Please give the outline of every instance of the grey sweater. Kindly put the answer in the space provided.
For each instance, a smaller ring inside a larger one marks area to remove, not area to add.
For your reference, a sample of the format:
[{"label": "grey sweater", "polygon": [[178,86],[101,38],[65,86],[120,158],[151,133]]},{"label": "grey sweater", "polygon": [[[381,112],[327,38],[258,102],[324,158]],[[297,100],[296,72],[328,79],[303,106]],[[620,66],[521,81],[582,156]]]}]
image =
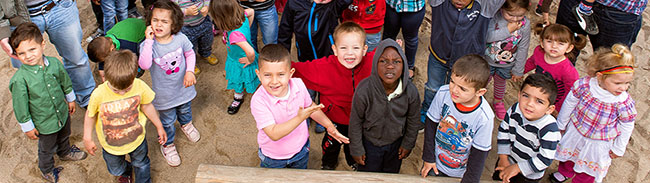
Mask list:
[{"label": "grey sweater", "polygon": [[349,128],[350,148],[351,155],[358,156],[365,155],[365,150],[363,146],[362,139],[364,139],[376,146],[382,146],[390,144],[402,138],[401,147],[409,150],[414,147],[418,131],[423,128],[423,124],[419,121],[420,99],[416,86],[408,79],[408,65],[403,65],[403,70],[401,78],[402,84],[402,93],[393,98],[389,101],[381,79],[378,74],[377,69],[377,63],[384,50],[388,47],[393,47],[397,49],[403,61],[402,64],[408,63],[401,47],[393,39],[386,39],[381,42],[376,50],[373,60],[373,65],[371,75],[360,82],[354,94],[351,111]]},{"label": "grey sweater", "polygon": [[530,20],[525,17],[523,20],[524,24],[520,29],[515,32],[517,36],[510,33],[507,27],[508,23],[503,17],[501,11],[498,11],[490,22],[488,27],[487,44],[485,53],[485,57],[491,67],[513,67],[511,70],[514,75],[521,76],[523,75],[524,68],[527,58],[531,31]]}]

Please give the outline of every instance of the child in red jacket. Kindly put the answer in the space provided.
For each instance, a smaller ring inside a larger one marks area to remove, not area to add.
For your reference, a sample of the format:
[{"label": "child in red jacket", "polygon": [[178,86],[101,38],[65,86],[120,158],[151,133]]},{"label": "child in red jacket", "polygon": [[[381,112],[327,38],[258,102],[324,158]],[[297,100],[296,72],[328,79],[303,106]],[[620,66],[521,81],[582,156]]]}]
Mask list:
[{"label": "child in red jacket", "polygon": [[366,34],[366,38],[365,42],[368,47],[368,51],[373,51],[378,45],[381,40],[381,33],[382,27],[384,23],[384,19],[386,10],[386,0],[353,0],[346,10],[343,11],[342,16],[342,21],[352,21],[361,25],[365,30]]},{"label": "child in red jacket", "polygon": [[[356,23],[352,22],[345,22],[336,27],[333,35],[334,43],[332,47],[334,54],[326,57],[306,62],[295,62],[291,64],[296,70],[293,76],[301,78],[305,84],[307,88],[312,89],[320,93],[320,101],[325,107],[323,110],[329,119],[335,123],[337,129],[343,136],[347,136],[349,120],[353,95],[356,87],[361,80],[366,78],[371,74],[373,52],[366,53],[368,48],[365,42],[366,33],[362,27]],[[321,169],[332,170],[336,168],[338,161],[338,156],[341,146],[330,134],[326,133],[323,139],[322,144],[323,153]],[[344,146],[344,151],[348,165],[353,166],[355,162],[350,155],[349,147],[346,143]]]}]

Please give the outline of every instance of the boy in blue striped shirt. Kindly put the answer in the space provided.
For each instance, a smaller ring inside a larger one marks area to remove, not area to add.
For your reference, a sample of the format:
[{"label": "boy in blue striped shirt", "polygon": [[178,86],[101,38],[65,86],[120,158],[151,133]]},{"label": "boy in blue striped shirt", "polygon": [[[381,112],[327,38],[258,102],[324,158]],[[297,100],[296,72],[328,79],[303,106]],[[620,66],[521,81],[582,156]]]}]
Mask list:
[{"label": "boy in blue striped shirt", "polygon": [[493,176],[493,180],[505,180],[505,182],[539,182],[544,174],[545,169],[552,163],[561,135],[556,123],[556,119],[551,114],[555,109],[554,103],[557,93],[557,87],[552,78],[544,74],[536,73],[528,76],[524,81],[518,95],[518,102],[512,105],[508,110],[504,119],[498,129],[497,139],[498,155],[499,156]]}]

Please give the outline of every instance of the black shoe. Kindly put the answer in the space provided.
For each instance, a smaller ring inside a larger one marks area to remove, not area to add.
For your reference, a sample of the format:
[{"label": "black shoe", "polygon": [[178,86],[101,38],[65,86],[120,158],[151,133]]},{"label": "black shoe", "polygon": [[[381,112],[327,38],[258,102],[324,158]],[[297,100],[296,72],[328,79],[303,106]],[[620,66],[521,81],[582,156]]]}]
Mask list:
[{"label": "black shoe", "polygon": [[595,35],[599,33],[599,30],[597,25],[591,14],[586,14],[580,11],[579,6],[575,6],[573,13],[576,18],[577,22],[579,25],[586,33],[591,35]]},{"label": "black shoe", "polygon": [[535,10],[535,14],[538,16],[542,16],[543,14],[542,9],[541,11],[541,6],[539,5],[538,4]]},{"label": "black shoe", "polygon": [[144,76],[145,70],[138,67],[138,69],[137,73],[136,78],[140,78],[143,74]]},{"label": "black shoe", "polygon": [[244,98],[239,99],[235,98],[231,104],[228,108],[228,109],[227,113],[232,115],[237,113],[242,104],[244,100]]}]

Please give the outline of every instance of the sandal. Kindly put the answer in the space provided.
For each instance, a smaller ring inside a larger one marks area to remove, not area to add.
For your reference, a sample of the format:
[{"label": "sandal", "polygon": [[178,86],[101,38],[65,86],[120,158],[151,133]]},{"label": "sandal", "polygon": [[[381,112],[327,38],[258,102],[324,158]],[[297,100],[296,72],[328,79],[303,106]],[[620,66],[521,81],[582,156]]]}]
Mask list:
[{"label": "sandal", "polygon": [[551,183],[560,183],[565,182],[570,178],[563,176],[565,175],[563,175],[558,171],[559,172],[555,172],[549,175],[549,179]]},{"label": "sandal", "polygon": [[239,99],[235,98],[231,104],[228,108],[227,112],[232,115],[236,114],[241,106],[244,100],[244,98]]}]

